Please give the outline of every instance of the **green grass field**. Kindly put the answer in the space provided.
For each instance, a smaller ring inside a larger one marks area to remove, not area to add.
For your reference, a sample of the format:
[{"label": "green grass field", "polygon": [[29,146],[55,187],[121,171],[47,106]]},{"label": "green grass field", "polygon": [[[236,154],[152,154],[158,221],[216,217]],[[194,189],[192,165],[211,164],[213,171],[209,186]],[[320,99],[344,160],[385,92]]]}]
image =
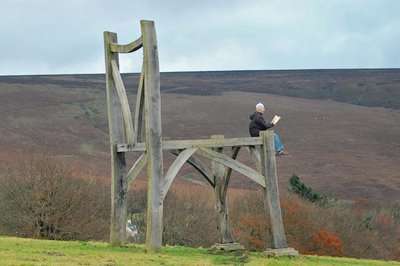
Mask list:
[{"label": "green grass field", "polygon": [[129,245],[125,247],[111,247],[108,243],[96,242],[62,241],[39,240],[8,237],[0,237],[0,265],[102,265],[106,266],[119,265],[243,265],[297,265],[295,266],[315,265],[400,265],[400,262],[391,262],[372,260],[361,260],[345,258],[324,257],[312,256],[302,256],[295,258],[264,258],[261,253],[250,252],[247,256],[233,255],[219,255],[209,254],[207,249],[199,248],[177,247],[164,247],[160,253],[146,253],[143,245]]}]

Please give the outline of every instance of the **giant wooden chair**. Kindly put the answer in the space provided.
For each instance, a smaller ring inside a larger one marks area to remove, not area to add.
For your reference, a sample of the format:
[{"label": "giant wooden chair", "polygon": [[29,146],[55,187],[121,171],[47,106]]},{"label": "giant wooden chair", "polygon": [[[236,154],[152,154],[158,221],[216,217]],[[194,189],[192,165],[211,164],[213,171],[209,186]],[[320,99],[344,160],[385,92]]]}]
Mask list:
[{"label": "giant wooden chair", "polygon": [[[236,171],[260,185],[264,189],[265,208],[270,217],[272,240],[272,248],[268,252],[273,255],[296,255],[297,251],[288,247],[283,225],[279,197],[277,174],[273,136],[273,131],[262,132],[261,137],[225,138],[219,134],[208,139],[176,140],[162,140],[160,93],[160,75],[156,34],[154,22],[142,20],[141,25],[141,36],[136,40],[128,44],[122,45],[118,43],[116,33],[104,32],[107,102],[109,132],[110,138],[112,177],[110,242],[114,245],[119,245],[125,242],[126,236],[127,208],[127,191],[129,182],[133,182],[142,169],[147,166],[148,189],[147,212],[146,248],[150,251],[160,250],[162,243],[163,219],[163,201],[174,179],[181,168],[186,162],[192,165],[206,180],[214,189],[216,197],[216,207],[218,214],[218,227],[220,234],[220,243],[225,244],[234,242],[229,226],[227,202],[226,203],[227,190],[232,170]],[[119,69],[119,53],[130,53],[136,51],[143,47],[143,64],[139,82],[133,120],[123,81]],[[241,147],[254,147],[260,152],[259,172],[238,161],[237,156]],[[163,170],[163,151],[168,151],[177,157],[164,175]],[[127,152],[137,152],[142,154],[131,167],[127,169],[126,156]],[[211,160],[211,170],[207,169],[196,156]],[[226,155],[223,151],[229,148],[230,156]]]}]

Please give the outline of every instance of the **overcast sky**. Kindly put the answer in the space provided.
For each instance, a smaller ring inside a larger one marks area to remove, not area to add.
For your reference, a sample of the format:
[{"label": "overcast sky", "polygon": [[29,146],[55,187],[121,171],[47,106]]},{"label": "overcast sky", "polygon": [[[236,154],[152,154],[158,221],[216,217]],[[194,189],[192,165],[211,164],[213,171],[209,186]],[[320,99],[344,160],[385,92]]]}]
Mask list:
[{"label": "overcast sky", "polygon": [[[247,70],[256,69],[365,68],[400,68],[400,0],[316,0],[208,1],[173,0],[169,1],[107,0],[1,0],[0,15],[0,75],[32,74],[81,73],[104,73],[103,30],[117,32],[120,43],[126,43],[139,37],[139,20],[144,19],[155,20],[158,37],[160,64],[161,71]],[[122,72],[139,72],[141,53],[121,56]]]}]

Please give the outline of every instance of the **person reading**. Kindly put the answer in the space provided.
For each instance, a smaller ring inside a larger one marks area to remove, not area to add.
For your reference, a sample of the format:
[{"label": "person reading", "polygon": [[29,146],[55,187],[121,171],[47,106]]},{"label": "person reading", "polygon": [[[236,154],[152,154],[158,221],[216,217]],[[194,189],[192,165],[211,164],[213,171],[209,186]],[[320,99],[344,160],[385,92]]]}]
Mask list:
[{"label": "person reading", "polygon": [[[252,137],[258,137],[260,133],[260,131],[265,130],[266,130],[273,127],[277,124],[280,119],[280,116],[275,115],[273,119],[268,123],[264,120],[263,115],[266,109],[262,103],[258,103],[256,106],[256,111],[252,114],[250,116],[249,132]],[[281,155],[287,155],[288,153],[284,150],[284,146],[278,134],[274,132],[274,142],[276,153],[276,155],[280,156]]]}]

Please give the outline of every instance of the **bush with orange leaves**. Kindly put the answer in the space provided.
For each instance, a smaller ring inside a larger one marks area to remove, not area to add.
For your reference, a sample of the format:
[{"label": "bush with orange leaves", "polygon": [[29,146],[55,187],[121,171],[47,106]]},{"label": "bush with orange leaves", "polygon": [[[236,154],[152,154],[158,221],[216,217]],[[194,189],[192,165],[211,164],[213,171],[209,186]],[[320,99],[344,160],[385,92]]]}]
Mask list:
[{"label": "bush with orange leaves", "polygon": [[[400,233],[400,225],[397,218],[398,206],[390,208],[375,209],[369,205],[362,208],[358,205],[343,201],[338,201],[325,208],[304,200],[292,193],[281,197],[281,203],[284,225],[289,246],[294,247],[303,254],[309,254],[386,259],[399,259]],[[247,248],[261,250],[270,246],[269,219],[265,212],[262,191],[250,190],[246,193],[241,193],[240,197],[234,197],[230,204],[231,218],[234,235],[240,243],[244,244]]]},{"label": "bush with orange leaves", "polygon": [[342,242],[339,237],[335,234],[326,230],[322,229],[319,230],[319,231],[315,233],[312,237],[312,241],[315,247],[315,252],[318,252],[318,254],[323,255],[330,255],[341,256],[343,253],[343,249]]},{"label": "bush with orange leaves", "polygon": [[267,223],[265,217],[262,215],[254,215],[256,216],[249,215],[245,215],[240,217],[236,227],[233,230],[233,234],[236,239],[240,239],[240,242],[246,246],[251,249],[258,250],[262,250],[265,246],[265,237],[264,233],[267,229]]}]

